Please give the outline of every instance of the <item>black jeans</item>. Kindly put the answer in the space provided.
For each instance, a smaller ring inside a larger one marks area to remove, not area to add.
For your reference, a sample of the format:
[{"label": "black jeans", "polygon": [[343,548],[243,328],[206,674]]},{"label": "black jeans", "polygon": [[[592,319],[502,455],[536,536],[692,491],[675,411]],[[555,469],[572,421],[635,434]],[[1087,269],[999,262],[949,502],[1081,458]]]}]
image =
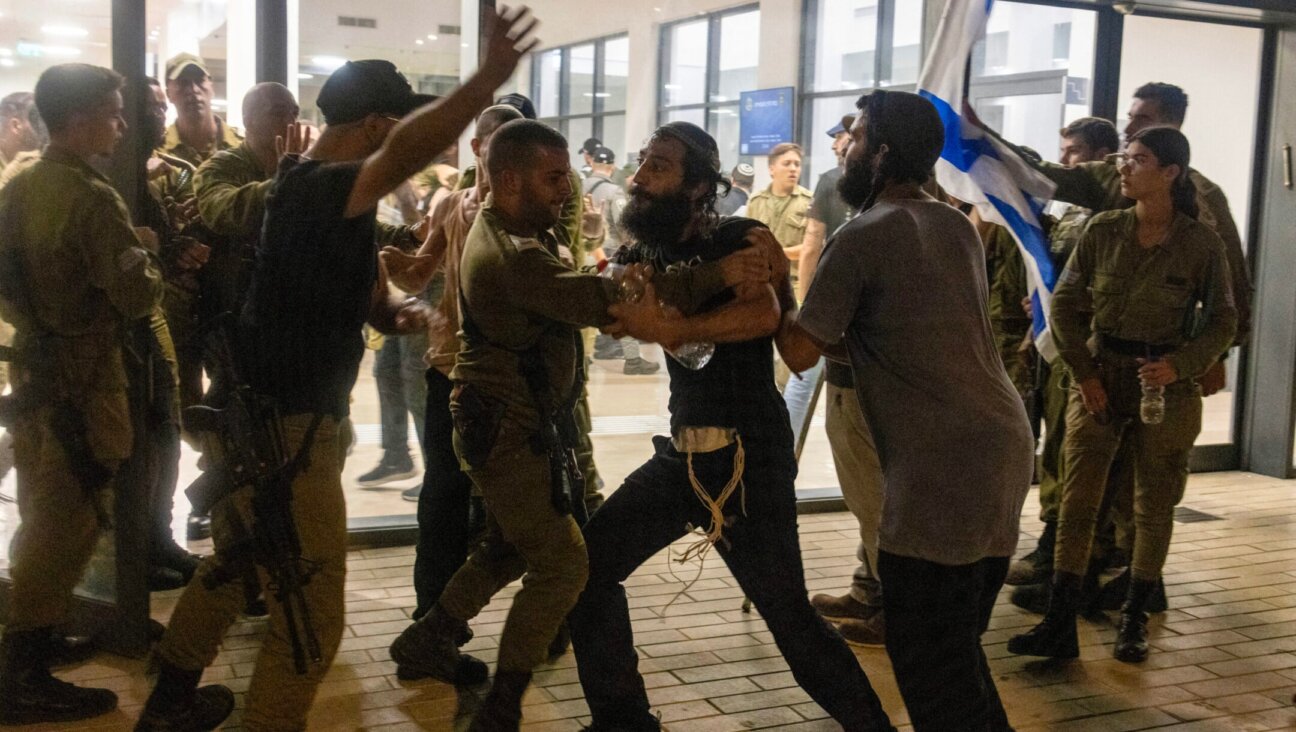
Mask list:
[{"label": "black jeans", "polygon": [[437,601],[449,580],[466,560],[473,531],[470,515],[471,480],[461,470],[452,442],[454,429],[449,406],[453,382],[434,367],[426,372],[427,402],[424,433],[426,465],[423,487],[418,500],[417,518],[419,530],[414,568],[414,584],[417,604],[413,616],[416,620],[428,612]]},{"label": "black jeans", "polygon": [[[715,545],[737,581],[760,612],[800,686],[849,732],[891,729],[888,718],[861,667],[838,633],[815,612],[808,602],[798,539],[794,485],[795,469],[790,446],[746,445],[745,491],[746,515],[742,515],[742,496],[736,492],[726,504],[724,538]],[[686,456],[676,451],[666,437],[656,437],[656,455],[634,473],[590,519],[584,530],[591,571],[585,590],[569,618],[579,675],[595,725],[632,729],[655,728],[633,643],[633,634],[623,582],[637,567],[687,532],[686,523],[705,528],[710,518],[690,486]],[[694,455],[694,473],[713,499],[731,478],[736,447],[732,445],[719,451]]]},{"label": "black jeans", "polygon": [[885,591],[883,598],[886,621],[886,648],[915,732],[934,731],[1003,732],[1011,729],[981,646],[981,636],[985,631],[1009,566],[1009,558],[987,558],[970,565],[951,566],[879,551],[879,574]]}]

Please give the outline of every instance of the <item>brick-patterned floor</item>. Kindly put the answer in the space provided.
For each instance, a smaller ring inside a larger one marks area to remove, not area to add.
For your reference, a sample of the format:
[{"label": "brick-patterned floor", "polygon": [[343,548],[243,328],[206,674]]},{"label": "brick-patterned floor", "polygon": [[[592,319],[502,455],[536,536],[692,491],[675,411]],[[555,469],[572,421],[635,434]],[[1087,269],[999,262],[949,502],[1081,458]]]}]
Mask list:
[{"label": "brick-patterned floor", "polygon": [[[1111,659],[1112,626],[1081,622],[1081,661],[1055,664],[1010,656],[1005,641],[1038,619],[1008,604],[1006,590],[984,641],[1010,716],[1018,730],[1267,730],[1296,728],[1296,481],[1279,481],[1240,472],[1193,476],[1184,505],[1223,519],[1179,524],[1165,576],[1172,610],[1152,620],[1154,653],[1146,663],[1134,667]],[[740,613],[741,594],[717,556],[710,557],[696,584],[662,611],[681,589],[663,554],[642,568],[628,583],[642,662],[652,702],[673,732],[718,732],[747,729],[828,730],[839,729],[794,683],[760,618]],[[313,711],[310,728],[324,730],[388,729],[461,730],[482,692],[461,692],[437,682],[398,682],[385,649],[405,624],[413,593],[410,583],[412,547],[355,551],[349,564],[347,636]],[[855,526],[848,513],[802,516],[801,535],[810,591],[842,591],[854,566]],[[524,710],[527,730],[576,731],[588,719],[570,654],[538,671]],[[95,729],[129,729],[148,690],[142,663],[103,655],[63,676],[114,688],[122,697],[122,710],[95,721]],[[232,629],[221,655],[204,678],[245,691],[262,626],[246,621]],[[855,651],[897,725],[907,720],[883,649]],[[506,590],[474,623],[477,637],[468,648],[492,662],[511,593]],[[1033,492],[1028,500],[1021,551],[1029,551],[1039,530]],[[174,592],[156,601],[158,618],[165,620]],[[697,569],[683,566],[675,572],[682,578],[694,577]],[[238,727],[238,711],[226,728]]]}]

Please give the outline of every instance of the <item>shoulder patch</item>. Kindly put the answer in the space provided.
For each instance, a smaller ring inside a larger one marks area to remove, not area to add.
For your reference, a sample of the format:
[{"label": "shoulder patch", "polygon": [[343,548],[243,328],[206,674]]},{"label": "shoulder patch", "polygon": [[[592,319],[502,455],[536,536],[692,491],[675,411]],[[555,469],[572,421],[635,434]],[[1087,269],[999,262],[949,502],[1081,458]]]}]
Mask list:
[{"label": "shoulder patch", "polygon": [[543,251],[544,247],[540,241],[534,238],[527,238],[508,235],[516,251],[522,252],[534,249]]},{"label": "shoulder patch", "polygon": [[143,266],[149,257],[144,250],[138,247],[130,247],[118,255],[116,262],[119,272],[126,273]]}]

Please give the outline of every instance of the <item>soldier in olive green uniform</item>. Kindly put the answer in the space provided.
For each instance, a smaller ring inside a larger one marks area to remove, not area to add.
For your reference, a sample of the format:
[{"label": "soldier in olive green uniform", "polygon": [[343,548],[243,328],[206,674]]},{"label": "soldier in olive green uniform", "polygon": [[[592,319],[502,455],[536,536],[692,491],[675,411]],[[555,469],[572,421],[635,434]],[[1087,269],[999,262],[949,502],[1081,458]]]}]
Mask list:
[{"label": "soldier in olive green uniform", "polygon": [[161,293],[161,278],[152,254],[142,248],[120,196],[89,164],[90,158],[111,153],[123,131],[120,76],[108,69],[71,63],[47,69],[36,86],[36,101],[51,132],[51,143],[41,160],[15,176],[0,195],[0,314],[16,327],[14,377],[20,410],[14,427],[20,525],[13,549],[11,602],[0,653],[0,725],[78,719],[105,713],[117,705],[111,691],[78,688],[54,679],[48,671],[51,628],[66,619],[74,589],[94,548],[104,511],[102,490],[133,447],[122,339],[128,322],[149,316]]},{"label": "soldier in olive green uniform", "polygon": [[1029,292],[1024,261],[1015,239],[1005,227],[994,225],[985,244],[987,252],[987,265],[990,270],[990,290],[989,311],[992,330],[1002,359],[1010,377],[1019,394],[1025,396],[1033,387],[1033,364],[1025,352],[1026,341],[1030,334],[1031,320],[1022,305],[1022,300]]},{"label": "soldier in olive green uniform", "polygon": [[752,195],[747,204],[745,215],[762,223],[769,227],[791,261],[791,273],[794,283],[797,279],[801,248],[807,224],[807,214],[813,201],[813,194],[798,183],[801,171],[802,149],[797,145],[786,143],[774,147],[769,154],[769,169],[772,183],[761,191]]},{"label": "soldier in olive green uniform", "polygon": [[[462,344],[452,375],[451,408],[455,425],[454,446],[464,470],[482,494],[488,511],[487,537],[447,585],[438,602],[392,644],[391,655],[404,670],[459,683],[477,683],[485,677],[485,664],[457,652],[456,643],[468,624],[501,588],[524,574],[522,589],[515,597],[501,637],[495,683],[472,729],[517,729],[521,697],[535,667],[545,660],[551,639],[583,589],[589,567],[584,544],[541,436],[554,411],[572,401],[583,359],[579,328],[609,324],[608,307],[616,301],[617,285],[610,279],[575,272],[558,257],[559,241],[550,232],[571,192],[566,139],[551,129],[533,120],[516,120],[496,130],[486,157],[492,191],[468,235],[459,271]],[[714,266],[687,291],[717,293],[725,286]],[[681,297],[669,281],[658,283],[663,297],[689,311],[698,299]]]},{"label": "soldier in olive green uniform", "polygon": [[[1087,571],[1093,535],[1111,462],[1122,442],[1134,444],[1136,530],[1129,591],[1122,610],[1114,657],[1132,663],[1147,658],[1146,607],[1160,577],[1171,539],[1174,506],[1182,499],[1188,476],[1188,455],[1201,428],[1201,390],[1195,381],[1210,368],[1233,341],[1238,323],[1227,260],[1220,237],[1196,219],[1195,195],[1188,174],[1189,145],[1181,133],[1170,128],[1148,128],[1132,137],[1121,169],[1122,191],[1138,202],[1135,208],[1093,216],[1054,292],[1051,327],[1060,353],[1077,384],[1070,396],[1064,449],[1066,460],[1052,596],[1043,622],[1029,633],[1011,639],[1008,650],[1017,654],[1068,657],[1078,656],[1075,622],[1082,575]],[[1144,388],[1164,386],[1164,417],[1161,421],[1139,410]]]}]

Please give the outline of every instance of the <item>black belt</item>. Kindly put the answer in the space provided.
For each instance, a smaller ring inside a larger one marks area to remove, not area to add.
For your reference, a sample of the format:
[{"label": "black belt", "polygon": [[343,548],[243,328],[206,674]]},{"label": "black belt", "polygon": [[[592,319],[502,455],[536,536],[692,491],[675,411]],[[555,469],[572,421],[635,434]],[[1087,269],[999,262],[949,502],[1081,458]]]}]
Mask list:
[{"label": "black belt", "polygon": [[1100,350],[1117,355],[1122,356],[1140,358],[1159,358],[1175,351],[1177,346],[1166,344],[1159,345],[1138,341],[1127,340],[1105,335],[1100,335],[1098,341]]}]

